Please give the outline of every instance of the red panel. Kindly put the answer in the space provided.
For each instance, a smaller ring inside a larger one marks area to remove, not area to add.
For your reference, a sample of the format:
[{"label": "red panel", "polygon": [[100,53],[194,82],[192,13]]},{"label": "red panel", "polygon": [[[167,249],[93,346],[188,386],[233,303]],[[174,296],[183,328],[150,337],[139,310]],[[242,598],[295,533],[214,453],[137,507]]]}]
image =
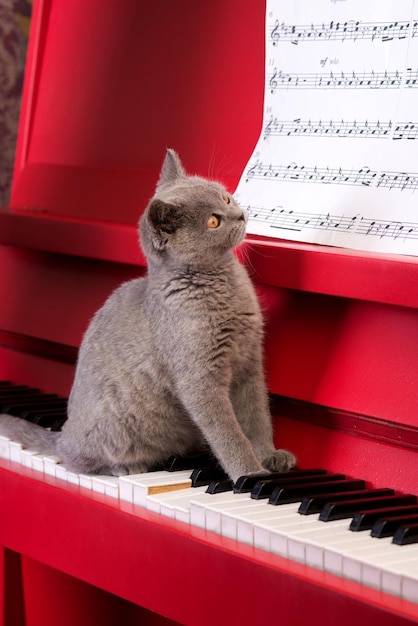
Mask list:
[{"label": "red panel", "polygon": [[244,257],[256,281],[265,284],[370,301],[375,301],[418,308],[418,292],[415,287],[418,279],[418,259],[414,257],[366,252],[309,244],[298,243],[259,237],[249,236],[245,246]]},{"label": "red panel", "polygon": [[39,388],[46,392],[57,393],[64,396],[68,396],[72,385],[74,374],[74,366],[69,364],[46,358],[20,350],[6,348],[0,345],[0,380],[7,380]]},{"label": "red panel", "polygon": [[266,314],[266,365],[270,392],[341,409],[412,425],[417,424],[418,382],[416,375],[416,365],[418,361],[418,310],[414,309],[279,289],[259,286],[260,299]]},{"label": "red panel", "polygon": [[0,546],[0,626],[26,626],[23,604],[21,564],[21,559],[19,554],[8,549]]},{"label": "red panel", "polygon": [[92,316],[110,294],[122,281],[139,276],[144,271],[137,267],[99,262],[60,255],[37,253],[22,249],[7,247],[0,247],[0,296],[2,303],[0,310],[0,329],[67,345],[78,346],[89,321]]},{"label": "red panel", "polygon": [[359,436],[350,435],[333,428],[326,428],[276,415],[275,421],[276,439],[276,445],[292,450],[297,455],[298,463],[301,467],[314,467],[323,466],[330,471],[346,473],[349,477],[367,480],[370,486],[375,488],[388,487],[407,493],[418,494],[418,478],[417,451],[380,442]]},{"label": "red panel", "polygon": [[37,473],[18,469],[19,473],[8,471],[12,464],[0,461],[0,505],[3,511],[7,505],[8,515],[0,517],[0,542],[44,563],[185,624],[207,625],[240,623],[244,626],[270,622],[285,616],[287,623],[296,625],[305,623],[309,606],[309,623],[315,626],[338,624],[350,626],[357,621],[372,626],[402,626],[418,622],[418,606],[337,578],[202,531],[147,512],[96,496],[84,497],[83,490],[68,485],[64,490],[59,482],[31,480]]},{"label": "red panel", "polygon": [[[412,257],[366,253],[320,246],[262,239],[249,236],[239,252],[239,256],[251,271],[256,281],[269,285],[372,301],[418,308],[418,291],[414,288],[418,280],[418,259]],[[77,219],[47,214],[43,211],[0,210],[0,243],[28,248],[144,266],[146,262],[138,244],[137,226],[108,222]],[[138,209],[138,216],[142,209],[142,204]],[[63,187],[62,194],[67,195]]]},{"label": "red panel", "polygon": [[[24,584],[24,596],[25,626],[114,626],[116,621],[122,625],[137,624],[144,626],[173,626],[177,623],[158,615],[102,590],[24,556],[22,560]],[[11,622],[10,626],[19,625]]]},{"label": "red panel", "polygon": [[12,200],[12,206],[41,208],[53,213],[135,223],[153,189],[167,147],[178,148],[187,169],[220,177],[235,186],[256,141],[261,126],[264,71],[264,2],[249,0],[243,12],[240,0],[219,0],[197,3],[186,0],[170,3],[160,0],[103,0],[86,2],[82,0],[38,0],[28,58],[24,104]]}]

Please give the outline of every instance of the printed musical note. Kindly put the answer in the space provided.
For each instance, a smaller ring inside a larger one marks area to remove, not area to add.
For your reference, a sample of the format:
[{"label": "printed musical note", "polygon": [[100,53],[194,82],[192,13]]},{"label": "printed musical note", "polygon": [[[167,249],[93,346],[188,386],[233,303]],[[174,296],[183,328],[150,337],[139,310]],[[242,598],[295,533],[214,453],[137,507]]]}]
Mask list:
[{"label": "printed musical note", "polygon": [[268,210],[261,207],[247,206],[250,220],[267,222],[270,229],[301,232],[305,229],[331,231],[384,238],[418,240],[418,222],[411,222],[395,220],[381,220],[357,214],[353,216],[338,214],[333,214],[329,212],[312,214],[313,213],[285,209],[282,205]]},{"label": "printed musical note", "polygon": [[279,43],[286,42],[296,45],[302,42],[331,40],[336,41],[343,41],[350,40],[354,42],[358,40],[365,40],[385,42],[407,39],[410,29],[412,38],[418,35],[418,20],[412,21],[380,22],[374,23],[352,20],[341,22],[332,21],[327,24],[289,25],[276,19],[269,27],[270,39],[273,46],[277,46]]},{"label": "printed musical note", "polygon": [[367,166],[359,168],[346,169],[339,167],[328,167],[306,166],[293,163],[282,165],[265,164],[261,160],[257,160],[246,172],[246,182],[252,179],[258,179],[272,181],[290,182],[295,181],[306,183],[335,184],[382,188],[390,190],[394,189],[407,190],[414,192],[418,189],[418,173],[400,172],[384,172],[373,170]]},{"label": "printed musical note", "polygon": [[271,115],[264,125],[264,138],[281,136],[286,137],[298,136],[309,137],[347,138],[384,139],[390,138],[393,140],[414,140],[418,138],[418,122],[396,122],[394,125],[391,120],[385,121],[374,121],[362,120],[358,121],[311,120],[303,120],[299,119],[289,120],[281,120]]},{"label": "printed musical note", "polygon": [[403,85],[409,88],[414,88],[418,87],[418,69],[407,68],[404,74],[400,70],[376,72],[373,70],[370,72],[357,72],[353,71],[346,73],[342,71],[338,72],[295,74],[287,73],[274,67],[272,71],[268,76],[270,91],[273,95],[278,89],[330,89],[398,89]]}]

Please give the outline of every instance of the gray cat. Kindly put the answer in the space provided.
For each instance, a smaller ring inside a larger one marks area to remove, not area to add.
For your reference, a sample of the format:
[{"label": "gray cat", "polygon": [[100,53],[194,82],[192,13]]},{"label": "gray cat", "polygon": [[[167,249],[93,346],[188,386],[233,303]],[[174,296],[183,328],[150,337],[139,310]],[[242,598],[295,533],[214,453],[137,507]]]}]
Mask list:
[{"label": "gray cat", "polygon": [[210,449],[233,481],[241,475],[269,470],[280,471],[293,467],[295,460],[290,452],[275,449],[262,364],[263,322],[255,292],[244,268],[236,259],[232,249],[243,240],[247,216],[220,184],[186,174],[176,153],[168,149],[156,191],[140,222],[141,243],[148,260],[148,276],[123,283],[108,299],[92,320],[81,344],[74,382],[69,399],[68,418],[60,434],[9,416],[0,416],[0,432],[44,454],[56,454],[67,468],[75,472],[119,475],[142,472],[173,455],[185,455]]}]

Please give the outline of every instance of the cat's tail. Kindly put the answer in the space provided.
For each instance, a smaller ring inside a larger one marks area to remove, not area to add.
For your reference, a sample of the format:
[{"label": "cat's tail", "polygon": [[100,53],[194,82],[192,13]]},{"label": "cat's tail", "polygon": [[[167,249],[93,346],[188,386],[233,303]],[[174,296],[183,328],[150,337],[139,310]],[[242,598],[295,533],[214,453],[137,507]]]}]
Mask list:
[{"label": "cat's tail", "polygon": [[4,436],[19,443],[24,447],[35,451],[44,455],[55,455],[58,439],[61,433],[49,430],[20,418],[2,414],[0,417],[0,436]]}]

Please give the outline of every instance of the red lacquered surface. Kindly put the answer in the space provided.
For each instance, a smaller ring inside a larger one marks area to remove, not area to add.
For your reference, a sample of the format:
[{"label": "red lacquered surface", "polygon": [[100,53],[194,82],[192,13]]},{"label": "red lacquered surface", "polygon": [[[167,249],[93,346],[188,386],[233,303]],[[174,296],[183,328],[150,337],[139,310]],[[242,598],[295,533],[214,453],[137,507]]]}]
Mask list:
[{"label": "red lacquered surface", "polygon": [[239,0],[215,0],[208,4],[180,0],[174,4],[163,1],[125,0],[87,3],[83,0],[38,0],[35,4],[23,103],[21,125],[11,204],[13,208],[34,208],[57,214],[135,224],[154,188],[166,147],[178,149],[188,170],[221,177],[235,186],[256,141],[261,126],[264,72],[264,2],[249,0],[243,12]]},{"label": "red lacquered surface", "polygon": [[[243,11],[240,0],[217,0],[209,3],[132,0],[35,0],[24,92],[11,206],[0,212],[0,377],[66,395],[71,388],[77,349],[92,314],[120,282],[144,274],[145,260],[137,244],[137,221],[153,191],[166,147],[178,149],[188,171],[219,178],[233,191],[257,139],[262,119],[265,2],[250,0]],[[0,613],[6,626],[27,626],[110,624],[124,622],[162,625],[173,619],[189,625],[280,623],[346,624],[397,625],[418,622],[418,607],[357,585],[142,511],[135,511],[48,480],[0,461]],[[276,443],[294,450],[302,467],[321,466],[367,480],[369,484],[418,493],[417,463],[418,261],[414,258],[372,254],[250,237],[239,252],[253,277],[266,318],[265,358],[269,391],[302,403],[275,415]]]}]

